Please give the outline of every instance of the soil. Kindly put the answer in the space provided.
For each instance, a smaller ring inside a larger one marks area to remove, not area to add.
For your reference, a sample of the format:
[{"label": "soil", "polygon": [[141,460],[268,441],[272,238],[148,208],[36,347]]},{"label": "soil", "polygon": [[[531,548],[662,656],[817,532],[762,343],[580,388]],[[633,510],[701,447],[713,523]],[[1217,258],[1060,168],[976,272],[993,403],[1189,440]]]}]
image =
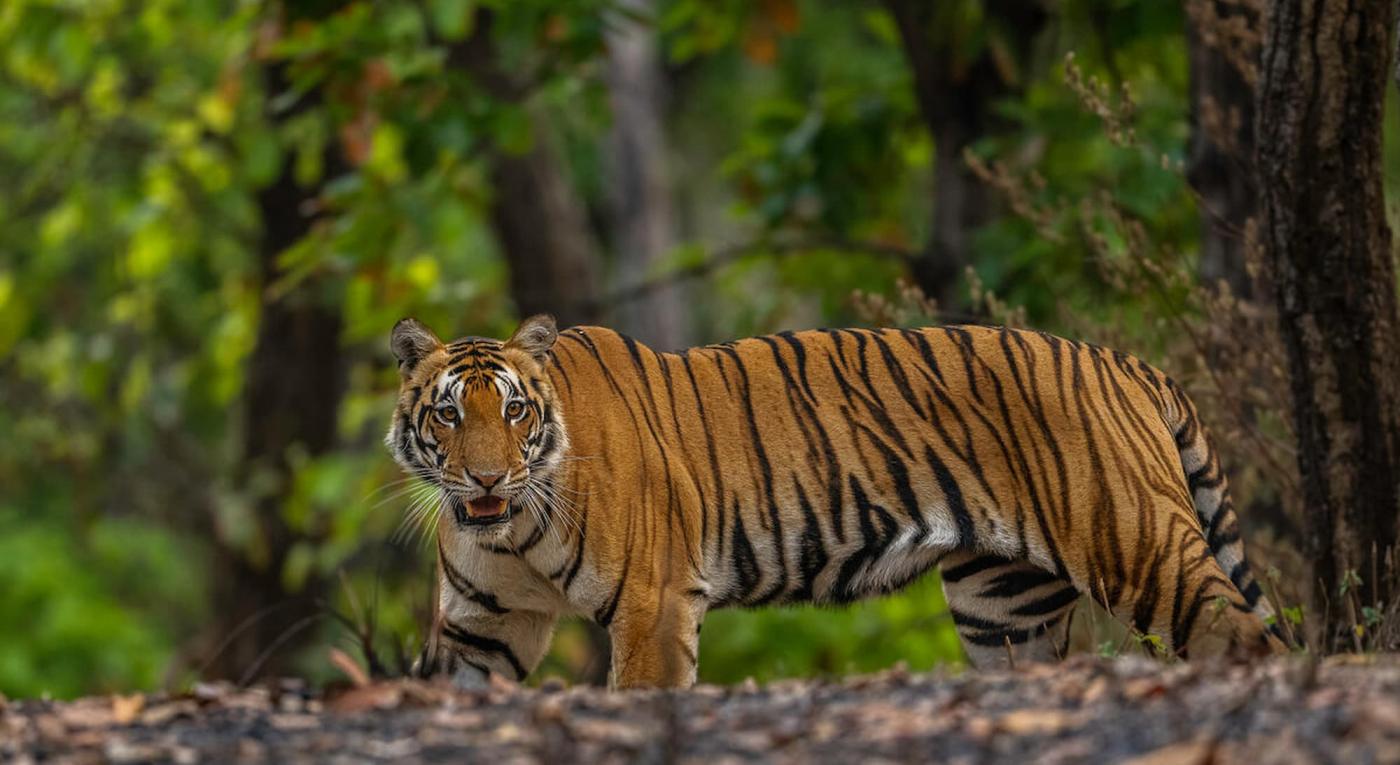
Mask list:
[{"label": "soil", "polygon": [[521,687],[497,680],[487,687],[468,691],[420,681],[377,681],[316,693],[294,679],[246,689],[220,684],[199,685],[186,694],[92,697],[69,702],[0,700],[0,762],[550,762],[813,762],[931,761],[942,763],[1306,763],[1400,763],[1400,656],[1369,656],[1316,661],[1297,656],[1254,665],[1163,664],[1145,659],[1076,657],[1062,664],[1025,666],[1008,672],[911,674],[900,669],[836,681],[784,681],[765,686],[700,687],[684,692],[613,692],[591,687]]}]

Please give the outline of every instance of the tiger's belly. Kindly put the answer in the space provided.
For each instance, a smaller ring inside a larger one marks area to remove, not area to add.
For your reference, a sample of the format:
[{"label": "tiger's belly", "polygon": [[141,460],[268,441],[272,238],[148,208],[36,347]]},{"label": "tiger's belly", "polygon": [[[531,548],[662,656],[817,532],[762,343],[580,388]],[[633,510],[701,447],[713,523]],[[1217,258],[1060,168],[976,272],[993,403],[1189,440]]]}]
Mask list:
[{"label": "tiger's belly", "polygon": [[[842,522],[838,528],[834,520],[820,518],[811,508],[803,507],[792,513],[765,514],[780,521],[754,524],[755,515],[739,514],[710,555],[707,575],[711,607],[812,603],[843,603],[897,591],[929,572],[946,554],[960,547],[960,533],[948,513],[935,508],[915,515],[889,509],[875,497],[842,509]],[[801,519],[800,523],[783,523],[783,519]]]}]

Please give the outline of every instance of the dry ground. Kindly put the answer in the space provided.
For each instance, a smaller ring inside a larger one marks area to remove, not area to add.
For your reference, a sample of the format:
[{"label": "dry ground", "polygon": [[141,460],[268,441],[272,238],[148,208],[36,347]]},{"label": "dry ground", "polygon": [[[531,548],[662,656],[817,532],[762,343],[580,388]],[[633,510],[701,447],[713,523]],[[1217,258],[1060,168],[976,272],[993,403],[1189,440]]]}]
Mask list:
[{"label": "dry ground", "polygon": [[911,674],[897,670],[835,682],[783,682],[764,687],[701,687],[685,693],[611,693],[595,688],[524,689],[503,684],[468,693],[417,682],[383,682],[317,696],[293,680],[248,690],[210,684],[178,696],[95,697],[72,702],[0,701],[0,762],[272,761],[277,762],[610,762],[869,761],[1000,762],[1270,763],[1280,762],[1400,763],[1400,656],[1312,662],[1297,657],[1254,666],[1163,665],[1142,659],[1100,660],[1081,656],[1058,666],[1030,666],[1002,673]]}]

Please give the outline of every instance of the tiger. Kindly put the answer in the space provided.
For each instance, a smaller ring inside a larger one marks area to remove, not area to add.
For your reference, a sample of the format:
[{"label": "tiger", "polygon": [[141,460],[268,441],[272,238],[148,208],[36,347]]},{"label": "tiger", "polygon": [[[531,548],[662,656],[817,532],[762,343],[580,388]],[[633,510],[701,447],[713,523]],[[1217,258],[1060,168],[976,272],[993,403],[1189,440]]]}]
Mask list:
[{"label": "tiger", "polygon": [[1035,331],[980,326],[799,330],[664,353],[602,326],[558,330],[551,316],[526,318],[508,340],[468,337],[445,343],[421,322],[404,318],[391,331],[401,384],[386,443],[399,466],[440,489],[435,538],[437,587],[432,623],[415,671],[473,685],[496,675],[522,682],[542,660],[560,617],[581,615],[606,629],[611,639],[610,688],[685,688],[696,682],[701,625],[711,609],[804,603],[842,604],[899,590],[937,567],[953,623],[974,668],[1056,661],[1068,651],[1070,615],[1085,595],[1169,655],[1261,656],[1288,650],[1247,561],[1221,461],[1184,390],[1168,376],[1132,355]]}]

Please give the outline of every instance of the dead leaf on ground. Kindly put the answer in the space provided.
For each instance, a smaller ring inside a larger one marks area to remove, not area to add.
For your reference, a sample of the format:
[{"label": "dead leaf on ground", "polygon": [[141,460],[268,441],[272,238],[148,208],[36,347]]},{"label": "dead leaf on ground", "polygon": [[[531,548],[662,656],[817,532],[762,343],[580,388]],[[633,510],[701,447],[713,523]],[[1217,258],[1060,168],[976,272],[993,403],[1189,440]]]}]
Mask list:
[{"label": "dead leaf on ground", "polygon": [[1077,726],[1079,722],[1077,716],[1056,710],[1024,709],[1007,713],[998,718],[996,725],[999,730],[1017,735],[1054,735]]},{"label": "dead leaf on ground", "polygon": [[1165,694],[1167,689],[1159,678],[1138,678],[1128,681],[1123,688],[1123,696],[1128,699],[1135,700],[1140,700],[1148,698],[1154,698]]},{"label": "dead leaf on ground", "polygon": [[355,686],[360,687],[368,686],[371,681],[369,677],[365,672],[349,655],[337,648],[331,648],[329,652],[329,662],[347,676]]},{"label": "dead leaf on ground", "polygon": [[1080,704],[1091,704],[1103,698],[1109,689],[1109,685],[1106,679],[1102,677],[1095,677],[1089,684],[1080,697]]},{"label": "dead leaf on ground", "polygon": [[112,712],[115,722],[119,725],[128,725],[135,721],[145,707],[146,701],[145,696],[140,693],[126,696],[118,695],[112,697]]},{"label": "dead leaf on ground", "polygon": [[1124,761],[1123,765],[1201,765],[1211,761],[1215,747],[1214,742],[1206,740],[1196,740],[1169,745]]},{"label": "dead leaf on ground", "polygon": [[71,728],[85,728],[106,726],[112,722],[112,706],[103,699],[84,699],[72,704],[59,708],[57,716],[62,725]]}]

